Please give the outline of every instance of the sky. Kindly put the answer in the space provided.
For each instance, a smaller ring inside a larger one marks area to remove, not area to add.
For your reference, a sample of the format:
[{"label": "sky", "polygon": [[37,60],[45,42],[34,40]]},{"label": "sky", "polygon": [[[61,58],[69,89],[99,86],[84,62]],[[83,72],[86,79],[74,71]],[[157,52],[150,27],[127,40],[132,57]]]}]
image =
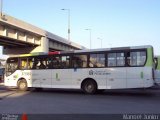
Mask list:
[{"label": "sky", "polygon": [[[3,0],[3,12],[14,17],[34,25],[53,33],[67,39],[68,19],[68,12],[60,9],[70,9],[70,21],[71,37],[71,41],[75,42],[90,49],[90,32],[84,29],[91,29],[91,48],[99,48],[103,47],[104,48],[117,47],[130,46],[147,45],[151,45],[154,47],[154,51],[156,55],[160,55],[160,0]],[[100,45],[102,40],[102,46]]]}]

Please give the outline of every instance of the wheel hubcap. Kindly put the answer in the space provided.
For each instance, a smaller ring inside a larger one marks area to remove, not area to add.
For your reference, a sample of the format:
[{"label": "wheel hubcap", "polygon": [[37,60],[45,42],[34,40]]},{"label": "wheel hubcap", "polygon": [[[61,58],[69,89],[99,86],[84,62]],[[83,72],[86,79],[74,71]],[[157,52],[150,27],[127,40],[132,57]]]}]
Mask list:
[{"label": "wheel hubcap", "polygon": [[92,92],[93,88],[94,87],[90,84],[88,84],[86,88],[86,89],[88,92]]},{"label": "wheel hubcap", "polygon": [[87,88],[88,90],[92,89],[92,86],[90,85],[89,84]]},{"label": "wheel hubcap", "polygon": [[25,83],[21,83],[20,86],[21,90],[22,89],[26,87],[26,84]]}]

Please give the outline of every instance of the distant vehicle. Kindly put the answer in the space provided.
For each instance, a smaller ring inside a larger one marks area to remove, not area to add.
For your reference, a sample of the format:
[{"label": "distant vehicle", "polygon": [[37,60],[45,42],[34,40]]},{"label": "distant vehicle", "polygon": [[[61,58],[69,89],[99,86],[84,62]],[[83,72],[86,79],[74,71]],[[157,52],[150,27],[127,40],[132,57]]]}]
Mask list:
[{"label": "distant vehicle", "polygon": [[0,57],[0,83],[3,82],[4,82],[4,78],[5,68],[5,63],[6,59],[1,59]]},{"label": "distant vehicle", "polygon": [[156,56],[154,59],[155,63],[155,69],[154,74],[155,84],[156,82],[159,86],[160,84],[160,56]]},{"label": "distant vehicle", "polygon": [[0,83],[4,81],[4,74],[5,68],[0,68]]},{"label": "distant vehicle", "polygon": [[45,53],[39,53],[22,55],[8,58],[6,63],[5,80],[5,86],[13,86],[17,87],[21,90],[26,90],[31,87],[34,88],[62,88],[77,89],[81,89],[88,94],[92,94],[98,91],[102,91],[108,89],[118,89],[141,88],[145,88],[152,87],[154,84],[153,76],[154,76],[153,72],[154,68],[153,47],[151,46],[135,46],[130,47],[124,47],[104,49],[81,50],[69,51],[70,52],[62,51],[53,52]]}]

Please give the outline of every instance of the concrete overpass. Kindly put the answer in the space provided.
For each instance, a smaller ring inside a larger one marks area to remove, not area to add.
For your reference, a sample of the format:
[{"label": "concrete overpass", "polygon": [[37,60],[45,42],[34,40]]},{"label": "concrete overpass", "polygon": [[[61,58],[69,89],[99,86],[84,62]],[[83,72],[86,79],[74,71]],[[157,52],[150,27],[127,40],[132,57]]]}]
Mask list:
[{"label": "concrete overpass", "polygon": [[4,46],[3,47],[3,54],[20,54],[38,52],[44,52],[55,51],[60,50],[60,51],[64,50],[68,51],[80,49],[84,49],[86,48],[82,46],[75,43],[71,41],[69,41],[61,37],[49,32],[39,28],[35,26],[25,22],[17,19],[8,15],[4,15],[3,13],[3,15],[0,19],[0,45]]}]

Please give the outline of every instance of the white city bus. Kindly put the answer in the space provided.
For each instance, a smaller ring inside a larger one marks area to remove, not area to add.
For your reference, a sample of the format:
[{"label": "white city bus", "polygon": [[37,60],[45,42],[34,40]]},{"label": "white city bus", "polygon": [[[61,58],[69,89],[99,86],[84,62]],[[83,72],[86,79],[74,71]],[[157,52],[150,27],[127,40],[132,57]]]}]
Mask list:
[{"label": "white city bus", "polygon": [[154,86],[153,75],[153,58],[153,46],[136,46],[134,47],[124,47],[105,49],[82,50],[78,50],[66,52],[65,51],[44,53],[37,53],[31,54],[21,55],[17,57],[11,57],[7,59],[5,73],[5,86],[13,86],[17,87],[21,90],[26,90],[31,87],[36,88],[61,88],[78,89],[82,89],[85,93],[92,94],[98,91],[102,91],[106,89],[118,89],[141,88],[146,88]]}]

